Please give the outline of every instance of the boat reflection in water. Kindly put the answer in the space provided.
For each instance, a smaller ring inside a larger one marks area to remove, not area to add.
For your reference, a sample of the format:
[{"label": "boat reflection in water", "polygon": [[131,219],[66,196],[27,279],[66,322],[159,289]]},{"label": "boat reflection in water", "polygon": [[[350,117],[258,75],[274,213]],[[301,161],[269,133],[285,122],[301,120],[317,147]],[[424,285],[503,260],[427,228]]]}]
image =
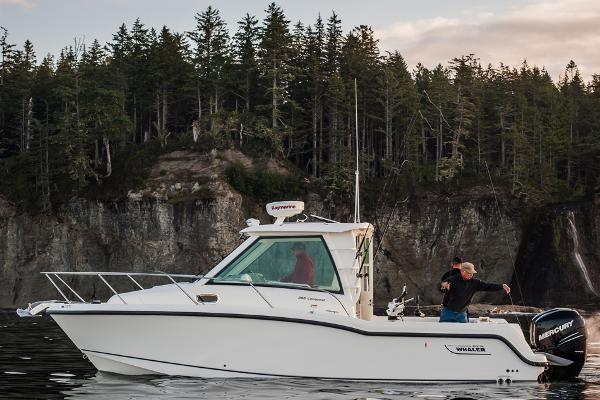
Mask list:
[{"label": "boat reflection in water", "polygon": [[[241,233],[248,238],[204,276],[158,274],[49,272],[45,274],[64,297],[63,302],[37,302],[18,312],[22,317],[48,313],[98,370],[127,375],[171,375],[207,378],[280,378],[294,382],[299,378],[311,378],[371,382],[463,382],[467,381],[509,383],[538,380],[541,375],[564,378],[578,375],[585,359],[585,325],[577,312],[566,309],[553,310],[533,318],[532,343],[537,347],[531,348],[519,326],[501,319],[479,318],[464,324],[438,323],[437,318],[405,317],[393,321],[373,315],[373,226],[368,223],[340,223],[317,217],[316,222],[284,222],[305,210],[302,202],[269,203],[266,210],[277,220],[272,224],[261,225],[252,219]],[[66,276],[93,274],[115,293],[107,302],[87,302],[68,284]],[[123,293],[114,291],[108,280],[111,275],[125,275],[139,290]],[[171,280],[171,284],[145,288],[135,279],[140,275],[160,275]],[[72,302],[65,292],[78,300]]]}]

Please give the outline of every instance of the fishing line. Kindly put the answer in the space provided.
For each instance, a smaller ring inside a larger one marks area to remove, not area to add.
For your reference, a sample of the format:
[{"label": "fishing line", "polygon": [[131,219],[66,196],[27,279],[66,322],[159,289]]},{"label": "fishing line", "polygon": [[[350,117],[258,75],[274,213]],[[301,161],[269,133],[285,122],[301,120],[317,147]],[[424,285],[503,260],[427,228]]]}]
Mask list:
[{"label": "fishing line", "polygon": [[513,273],[518,287],[522,305],[524,306],[524,298],[520,283],[516,269],[516,261],[513,256],[510,250],[510,246],[506,234],[504,220],[500,208],[498,200],[492,178],[489,169],[487,162],[484,159],[484,162],[490,182],[495,201],[496,208],[500,219],[503,237],[507,250],[509,256],[512,264]]},{"label": "fishing line", "polygon": [[[521,323],[519,316],[518,315],[516,316],[517,322],[518,324],[522,331],[524,329]],[[512,306],[514,308],[515,305],[514,304],[512,297],[510,293],[508,293],[509,298]]]}]

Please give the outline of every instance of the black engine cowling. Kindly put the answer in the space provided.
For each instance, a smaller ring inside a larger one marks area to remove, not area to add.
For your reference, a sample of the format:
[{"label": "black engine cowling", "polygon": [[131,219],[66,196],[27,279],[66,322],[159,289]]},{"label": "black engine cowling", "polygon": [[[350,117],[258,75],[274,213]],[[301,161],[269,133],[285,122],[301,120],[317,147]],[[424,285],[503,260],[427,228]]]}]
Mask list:
[{"label": "black engine cowling", "polygon": [[584,320],[576,310],[562,308],[556,308],[538,314],[531,320],[530,333],[530,341],[535,350],[546,353],[549,364],[545,378],[552,380],[561,380],[576,377],[580,372],[585,362],[586,356],[586,347],[587,335]]}]

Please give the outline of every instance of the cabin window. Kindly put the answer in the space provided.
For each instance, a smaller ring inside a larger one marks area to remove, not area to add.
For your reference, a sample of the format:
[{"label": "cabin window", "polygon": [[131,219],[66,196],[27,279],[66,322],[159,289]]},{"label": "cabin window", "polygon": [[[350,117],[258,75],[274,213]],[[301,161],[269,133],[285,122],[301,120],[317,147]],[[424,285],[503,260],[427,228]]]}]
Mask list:
[{"label": "cabin window", "polygon": [[281,286],[315,288],[340,293],[341,287],[331,256],[322,237],[263,237],[258,239],[229,265],[214,278],[214,283],[237,282],[251,282],[257,286]]}]

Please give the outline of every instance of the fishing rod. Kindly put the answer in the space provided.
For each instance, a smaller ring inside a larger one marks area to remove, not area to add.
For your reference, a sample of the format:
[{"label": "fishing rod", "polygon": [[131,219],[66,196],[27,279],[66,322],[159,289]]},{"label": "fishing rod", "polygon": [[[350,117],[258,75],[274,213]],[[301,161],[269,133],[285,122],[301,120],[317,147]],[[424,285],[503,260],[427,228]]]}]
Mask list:
[{"label": "fishing rod", "polygon": [[[488,165],[485,159],[484,162],[489,179],[492,190],[494,196],[496,208],[500,219],[502,230],[502,234],[511,263],[513,271],[513,275],[518,288],[521,299],[521,303],[524,307],[524,298],[520,283],[516,269],[516,262],[510,249],[510,246],[507,237],[506,233],[502,214],[500,208],[498,199],[496,193],[495,188]],[[515,304],[509,291],[508,295],[512,306],[513,306],[514,308]],[[523,330],[519,316],[516,316],[517,322]]]},{"label": "fishing rod", "polygon": [[[410,197],[406,197],[403,201],[396,201],[390,213],[388,213],[386,221],[380,237],[378,243],[377,247],[373,255],[373,261],[375,260],[382,246],[384,238],[388,230],[391,220],[392,216],[395,215],[398,205],[402,203],[406,203]],[[356,276],[361,279],[363,276],[362,272],[366,258],[363,257],[359,270]],[[404,160],[398,169],[394,176],[394,179],[397,179],[403,167],[409,160]],[[355,258],[356,259],[363,253],[360,251],[366,237],[364,235],[357,250],[357,254]],[[385,198],[390,192],[386,192],[384,196]]]}]

